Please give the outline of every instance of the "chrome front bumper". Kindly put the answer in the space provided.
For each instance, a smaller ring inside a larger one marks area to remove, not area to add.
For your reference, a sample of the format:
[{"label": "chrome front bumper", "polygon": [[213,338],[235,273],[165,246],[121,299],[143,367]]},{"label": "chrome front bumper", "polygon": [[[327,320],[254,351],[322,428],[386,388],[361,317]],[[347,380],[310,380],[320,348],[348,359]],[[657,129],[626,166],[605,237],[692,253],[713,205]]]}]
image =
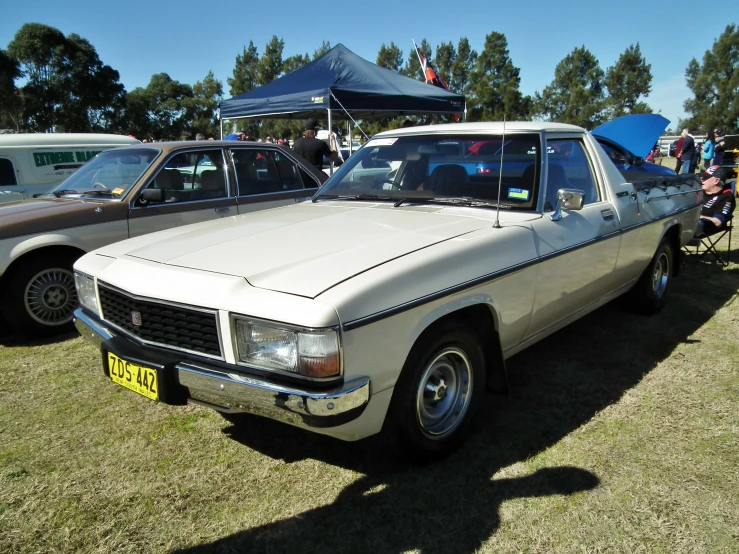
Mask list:
[{"label": "chrome front bumper", "polygon": [[[307,428],[337,426],[356,419],[363,412],[369,401],[371,393],[369,377],[365,377],[346,382],[331,390],[313,391],[266,381],[240,372],[189,360],[184,360],[173,364],[176,382],[187,389],[189,399],[220,411],[232,413],[247,412]],[[104,347],[103,343],[119,334],[97,319],[88,315],[81,309],[76,309],[73,320],[80,334],[99,348]],[[153,347],[140,346],[139,357],[146,359],[146,351]]]}]

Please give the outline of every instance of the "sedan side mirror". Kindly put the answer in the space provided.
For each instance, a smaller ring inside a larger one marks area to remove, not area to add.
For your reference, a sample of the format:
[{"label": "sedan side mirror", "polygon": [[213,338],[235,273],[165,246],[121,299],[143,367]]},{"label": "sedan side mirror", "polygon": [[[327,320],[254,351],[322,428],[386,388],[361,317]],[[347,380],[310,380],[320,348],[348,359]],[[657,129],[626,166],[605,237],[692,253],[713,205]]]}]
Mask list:
[{"label": "sedan side mirror", "polygon": [[164,201],[164,189],[147,188],[142,191],[140,197],[140,202],[145,205],[149,203],[160,203]]},{"label": "sedan side mirror", "polygon": [[632,165],[637,166],[639,166],[644,165],[645,161],[646,160],[642,157],[634,156],[632,161]]},{"label": "sedan side mirror", "polygon": [[581,210],[584,204],[585,191],[576,189],[559,189],[557,193],[557,205],[553,213],[549,216],[552,221],[558,221],[562,219],[562,210],[573,210],[571,211]]}]

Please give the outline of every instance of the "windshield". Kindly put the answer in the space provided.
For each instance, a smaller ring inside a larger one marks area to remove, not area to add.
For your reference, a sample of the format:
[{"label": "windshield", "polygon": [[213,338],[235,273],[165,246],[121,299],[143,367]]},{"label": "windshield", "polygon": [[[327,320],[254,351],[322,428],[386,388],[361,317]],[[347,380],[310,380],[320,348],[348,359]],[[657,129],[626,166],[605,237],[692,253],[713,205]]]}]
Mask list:
[{"label": "windshield", "polygon": [[91,197],[118,200],[125,196],[142,175],[160,154],[160,150],[152,149],[112,149],[99,154],[49,193],[58,197]]},{"label": "windshield", "polygon": [[428,201],[450,203],[468,203],[476,205],[497,205],[498,199],[502,208],[530,210],[536,207],[541,161],[541,139],[538,133],[505,135],[505,145],[501,135],[445,136],[435,135],[374,138],[348,159],[320,190],[313,201],[319,201],[323,198],[379,199],[404,202]]}]

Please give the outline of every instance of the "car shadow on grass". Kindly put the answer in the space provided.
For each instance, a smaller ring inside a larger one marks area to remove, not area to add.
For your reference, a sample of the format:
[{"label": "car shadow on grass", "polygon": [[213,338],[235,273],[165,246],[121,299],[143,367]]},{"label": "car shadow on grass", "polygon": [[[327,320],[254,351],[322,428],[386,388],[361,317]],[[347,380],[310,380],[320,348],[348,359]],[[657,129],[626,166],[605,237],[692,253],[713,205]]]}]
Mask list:
[{"label": "car shadow on grass", "polygon": [[249,415],[243,425],[226,427],[223,432],[232,439],[267,456],[289,462],[313,458],[363,475],[343,490],[333,502],[289,518],[237,532],[212,542],[182,549],[178,553],[291,551],[330,552],[356,551],[393,553],[406,551],[472,553],[494,534],[500,523],[499,508],[505,500],[552,495],[568,495],[596,488],[600,479],[587,469],[572,467],[547,467],[529,471],[522,465],[514,471],[521,476],[497,479],[495,475],[502,469],[537,455],[589,421],[595,414],[617,401],[663,360],[672,355],[681,356],[680,345],[696,342],[691,336],[712,317],[719,308],[736,299],[739,270],[700,266],[682,270],[681,278],[673,282],[670,302],[660,314],[652,317],[637,316],[623,309],[621,301],[613,302],[508,360],[510,388],[507,395],[487,395],[476,432],[459,451],[444,461],[422,467],[411,467],[397,460],[379,436],[350,444]]},{"label": "car shadow on grass", "polygon": [[79,337],[79,332],[73,329],[67,330],[61,333],[45,337],[33,337],[15,331],[11,325],[6,323],[0,319],[0,346],[9,347],[13,347],[22,346],[27,347],[47,345],[62,342]]}]

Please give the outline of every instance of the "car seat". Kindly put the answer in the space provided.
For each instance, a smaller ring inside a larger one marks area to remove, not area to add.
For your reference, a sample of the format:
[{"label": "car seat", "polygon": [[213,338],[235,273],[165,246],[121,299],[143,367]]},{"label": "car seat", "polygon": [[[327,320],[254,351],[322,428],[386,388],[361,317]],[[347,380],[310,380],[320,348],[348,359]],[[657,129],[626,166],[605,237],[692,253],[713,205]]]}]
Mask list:
[{"label": "car seat", "polygon": [[424,189],[445,196],[454,196],[458,194],[457,191],[467,183],[467,172],[464,167],[457,164],[448,164],[435,167],[432,172]]}]

